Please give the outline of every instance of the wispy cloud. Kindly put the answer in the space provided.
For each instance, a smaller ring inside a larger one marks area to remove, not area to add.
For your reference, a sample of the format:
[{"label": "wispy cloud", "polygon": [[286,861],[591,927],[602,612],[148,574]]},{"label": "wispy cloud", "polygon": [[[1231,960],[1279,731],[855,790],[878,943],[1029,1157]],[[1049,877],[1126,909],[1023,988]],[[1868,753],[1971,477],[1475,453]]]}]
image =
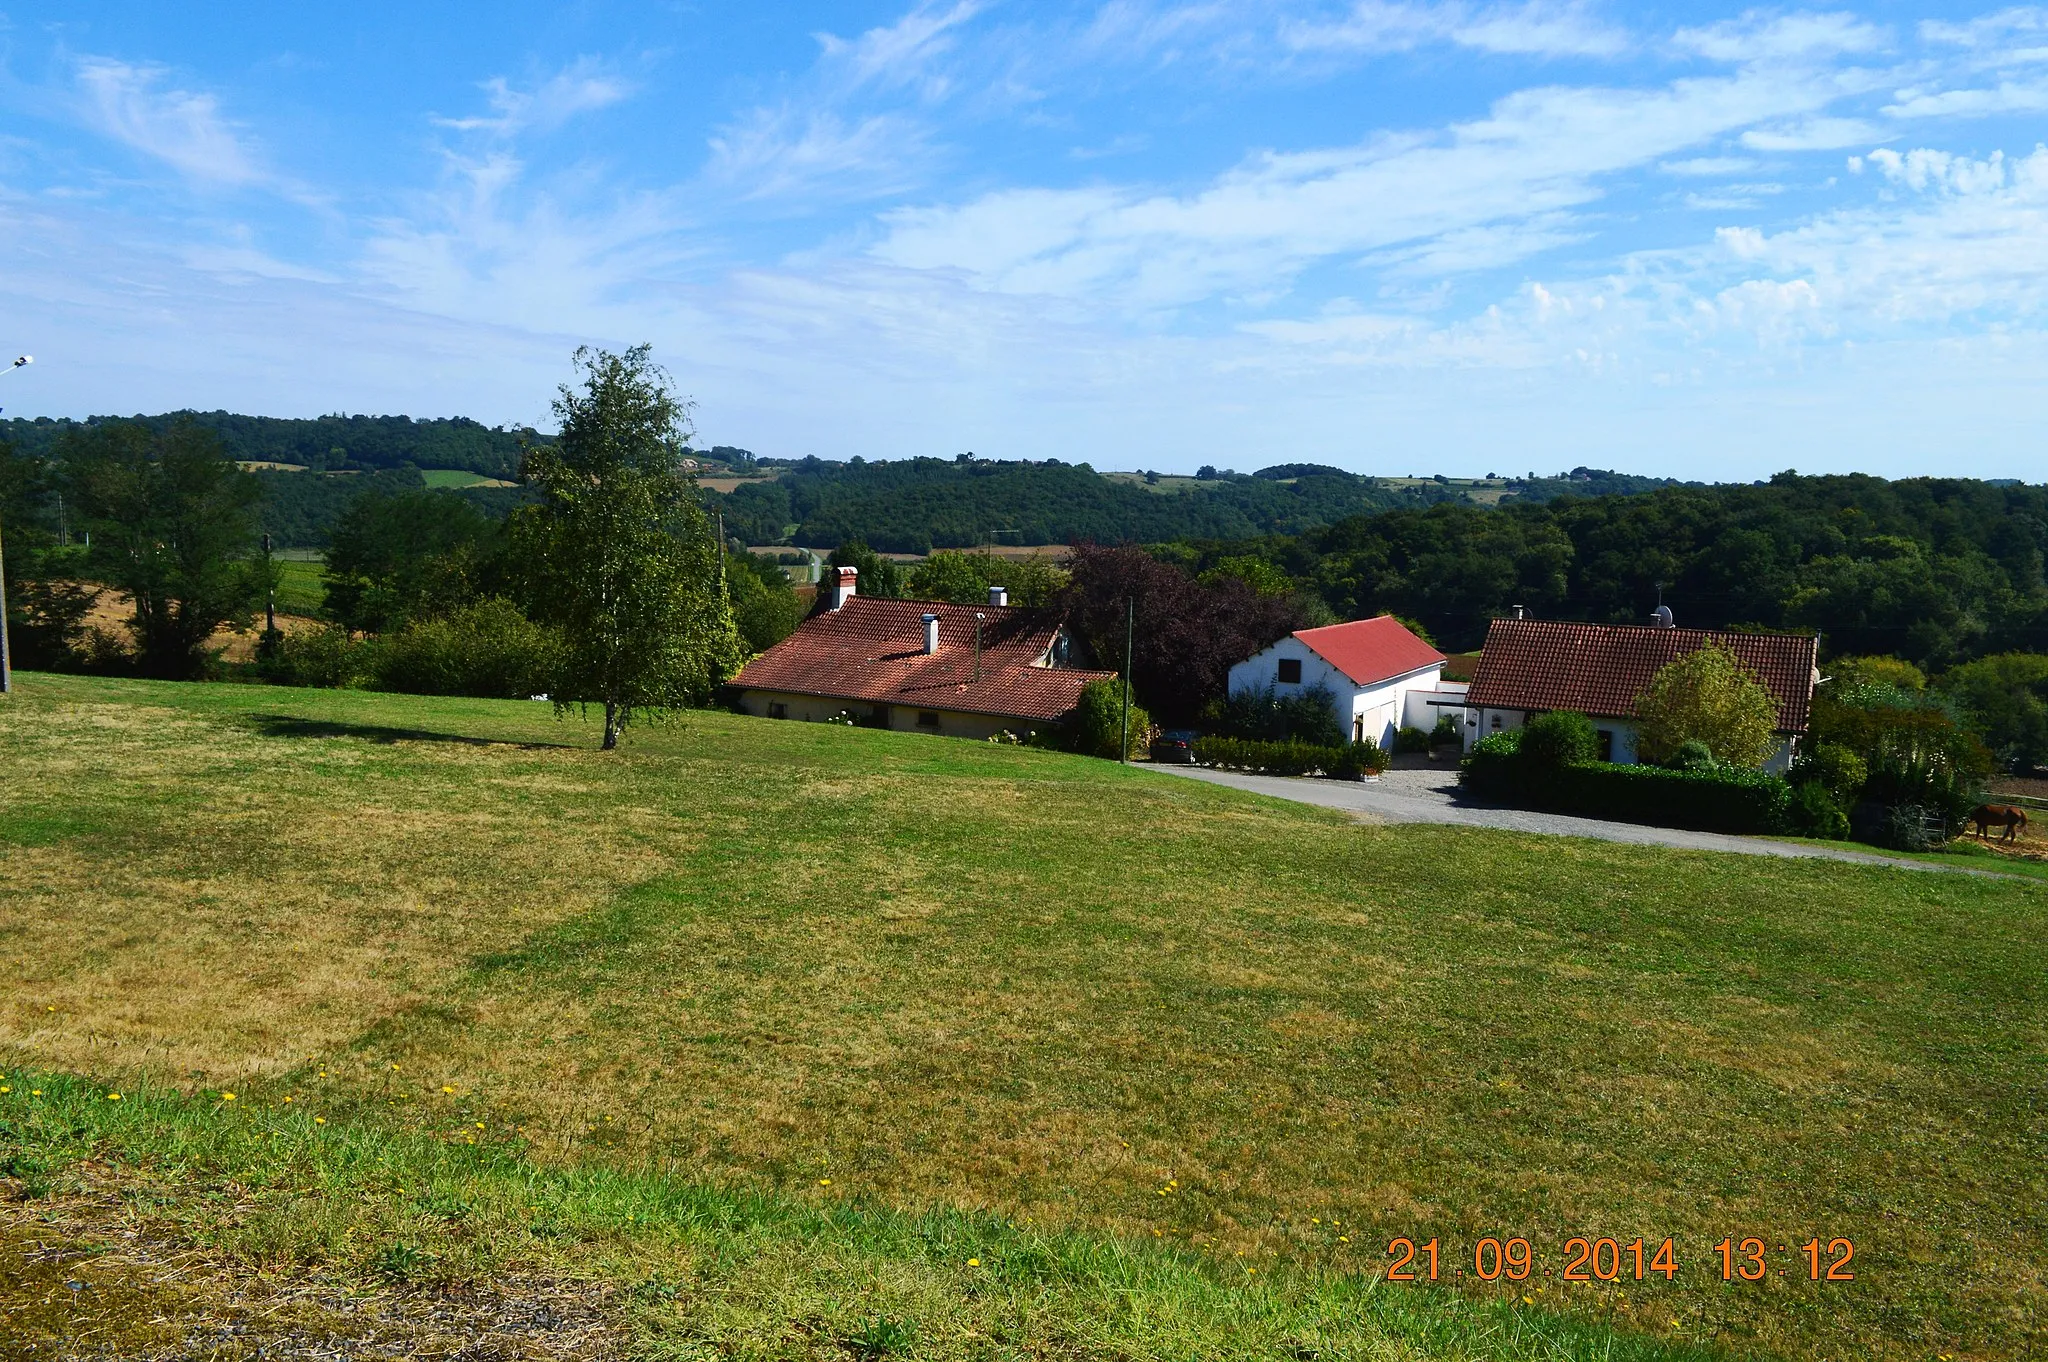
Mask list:
[{"label": "wispy cloud", "polygon": [[1404,3],[1399,0],[1357,0],[1345,16],[1335,21],[1288,20],[1280,26],[1281,41],[1294,50],[1376,53],[1400,52],[1431,44],[1450,44],[1492,53],[1566,57],[1614,57],[1634,44],[1628,32],[1597,18],[1585,4],[1530,0],[1520,4]]},{"label": "wispy cloud", "polygon": [[1742,63],[1802,59],[1877,52],[1889,46],[1889,36],[1883,29],[1847,12],[1782,14],[1753,9],[1739,18],[1708,26],[1680,29],[1671,40],[1673,48],[1717,61]]},{"label": "wispy cloud", "polygon": [[165,163],[193,181],[212,186],[243,186],[266,178],[255,151],[244,132],[223,115],[216,95],[171,86],[169,69],[158,65],[132,63],[104,57],[88,57],[78,60],[76,71],[79,105],[86,122],[97,131]]},{"label": "wispy cloud", "polygon": [[609,107],[632,95],[633,84],[606,70],[598,59],[586,56],[530,88],[517,88],[506,77],[495,77],[483,83],[489,113],[434,119],[439,125],[460,131],[485,133],[507,137],[530,131],[548,131],[581,114]]}]

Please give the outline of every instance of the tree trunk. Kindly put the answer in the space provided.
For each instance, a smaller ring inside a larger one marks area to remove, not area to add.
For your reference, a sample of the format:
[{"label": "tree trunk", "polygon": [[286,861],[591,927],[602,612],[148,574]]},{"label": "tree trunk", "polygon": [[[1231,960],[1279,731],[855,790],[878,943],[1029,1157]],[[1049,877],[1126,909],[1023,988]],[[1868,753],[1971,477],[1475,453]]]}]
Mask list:
[{"label": "tree trunk", "polygon": [[605,709],[604,731],[602,742],[602,750],[610,751],[617,749],[619,733],[618,708],[615,704],[606,702]]}]

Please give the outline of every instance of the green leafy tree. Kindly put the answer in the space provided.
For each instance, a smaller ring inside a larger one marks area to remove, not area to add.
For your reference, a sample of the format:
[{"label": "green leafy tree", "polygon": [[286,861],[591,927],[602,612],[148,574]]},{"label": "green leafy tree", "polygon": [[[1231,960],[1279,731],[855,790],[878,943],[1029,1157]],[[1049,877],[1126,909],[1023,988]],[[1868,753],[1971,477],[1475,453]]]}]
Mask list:
[{"label": "green leafy tree", "polygon": [[0,556],[0,575],[6,587],[6,625],[12,666],[36,670],[63,667],[71,658],[71,646],[98,591],[90,585],[69,579],[65,553],[58,545],[50,507],[56,486],[55,471],[47,461],[18,454],[9,443],[0,439]]},{"label": "green leafy tree", "polygon": [[448,613],[486,598],[501,587],[502,527],[456,496],[445,492],[417,490],[393,495],[373,493],[357,498],[337,523],[325,561],[326,611],[335,621],[354,631],[379,632],[398,629],[413,619]]},{"label": "green leafy tree", "polygon": [[70,430],[60,447],[74,504],[92,535],[89,571],[132,598],[135,613],[132,627],[139,667],[145,674],[166,679],[192,679],[204,674],[212,662],[204,645],[219,627],[246,628],[266,589],[265,566],[252,557],[259,490],[254,479],[226,459],[219,436],[194,424],[179,422],[160,432],[137,422],[112,422]]},{"label": "green leafy tree", "polygon": [[1759,767],[1775,748],[1776,704],[1769,692],[1727,650],[1709,646],[1674,660],[1656,673],[1647,692],[1637,700],[1638,754],[1651,762],[1668,762],[1687,742],[1702,742],[1720,762],[1745,767]]},{"label": "green leafy tree", "polygon": [[902,598],[905,577],[902,570],[894,561],[882,557],[860,539],[850,539],[838,545],[828,557],[825,579],[828,585],[832,579],[831,569],[844,566],[854,567],[858,573],[857,594],[891,599]]},{"label": "green leafy tree", "polygon": [[748,553],[727,553],[727,584],[737,629],[749,652],[762,652],[793,633],[802,616],[802,607],[785,572],[773,560]]},{"label": "green leafy tree", "polygon": [[1037,607],[1050,603],[1069,579],[1048,557],[1039,556],[1017,559],[1002,558],[988,552],[943,550],[934,553],[910,570],[906,590],[910,598],[976,605],[986,601],[989,588],[999,586],[1007,590],[1011,605]]},{"label": "green leafy tree", "polygon": [[2048,765],[2048,654],[2009,653],[1988,657],[1953,668],[1942,676],[1939,689],[1953,700],[1971,728],[2001,764],[2014,768]]},{"label": "green leafy tree", "polygon": [[574,358],[582,384],[562,387],[553,408],[561,427],[556,443],[530,450],[521,474],[540,494],[540,503],[516,513],[510,530],[516,558],[526,575],[531,617],[558,630],[564,654],[551,692],[558,706],[596,704],[604,710],[603,748],[613,750],[623,729],[636,717],[702,701],[736,669],[744,652],[722,578],[723,549],[682,464],[689,436],[688,407],[642,345],[620,354],[579,348]]}]

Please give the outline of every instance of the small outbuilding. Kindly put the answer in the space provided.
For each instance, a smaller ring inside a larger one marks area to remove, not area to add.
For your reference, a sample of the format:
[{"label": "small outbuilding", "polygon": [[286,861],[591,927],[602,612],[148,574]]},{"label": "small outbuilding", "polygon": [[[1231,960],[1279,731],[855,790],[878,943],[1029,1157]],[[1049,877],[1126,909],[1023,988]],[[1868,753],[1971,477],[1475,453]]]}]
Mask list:
[{"label": "small outbuilding", "polygon": [[1401,727],[1433,728],[1440,712],[1461,712],[1465,687],[1442,679],[1446,656],[1389,614],[1374,618],[1296,631],[1230,669],[1230,693],[1273,691],[1279,698],[1321,687],[1331,695],[1339,726],[1355,741],[1369,739],[1389,748]]},{"label": "small outbuilding", "polygon": [[742,711],[764,717],[822,722],[850,720],[863,725],[985,739],[1007,730],[1021,736],[1059,724],[1073,712],[1085,685],[1117,674],[1067,666],[1070,644],[1062,619],[1053,612],[1010,606],[1002,588],[992,588],[986,606],[859,597],[856,569],[840,566],[826,584],[819,608],[791,635],[753,660],[728,684],[728,693]]}]

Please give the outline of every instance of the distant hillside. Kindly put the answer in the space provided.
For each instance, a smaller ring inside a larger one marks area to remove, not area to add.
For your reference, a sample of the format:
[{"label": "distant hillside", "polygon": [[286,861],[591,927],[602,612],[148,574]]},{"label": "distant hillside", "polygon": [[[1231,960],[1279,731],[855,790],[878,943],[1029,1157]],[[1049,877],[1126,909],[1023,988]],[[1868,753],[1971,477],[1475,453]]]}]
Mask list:
[{"label": "distant hillside", "polygon": [[859,536],[881,551],[918,553],[990,543],[1053,544],[1079,540],[1151,542],[1185,538],[1224,539],[1306,531],[1359,513],[1461,498],[1459,491],[1431,486],[1397,490],[1377,479],[1320,469],[1287,481],[1248,475],[1223,475],[1201,480],[1111,478],[1082,463],[920,459],[883,462],[806,460],[783,467],[775,480],[742,485],[721,497],[729,531],[753,543],[789,542],[825,548]]},{"label": "distant hillside", "polygon": [[[219,433],[233,459],[246,462],[288,464],[314,470],[428,468],[462,469],[493,478],[516,478],[524,446],[551,438],[529,429],[492,428],[462,417],[415,420],[405,416],[326,416],[310,419],[258,417],[231,413],[187,411],[129,417],[91,417],[82,425],[114,420],[136,420],[160,430],[183,418]],[[0,435],[25,454],[47,455],[73,421],[18,418],[0,421]]]}]

